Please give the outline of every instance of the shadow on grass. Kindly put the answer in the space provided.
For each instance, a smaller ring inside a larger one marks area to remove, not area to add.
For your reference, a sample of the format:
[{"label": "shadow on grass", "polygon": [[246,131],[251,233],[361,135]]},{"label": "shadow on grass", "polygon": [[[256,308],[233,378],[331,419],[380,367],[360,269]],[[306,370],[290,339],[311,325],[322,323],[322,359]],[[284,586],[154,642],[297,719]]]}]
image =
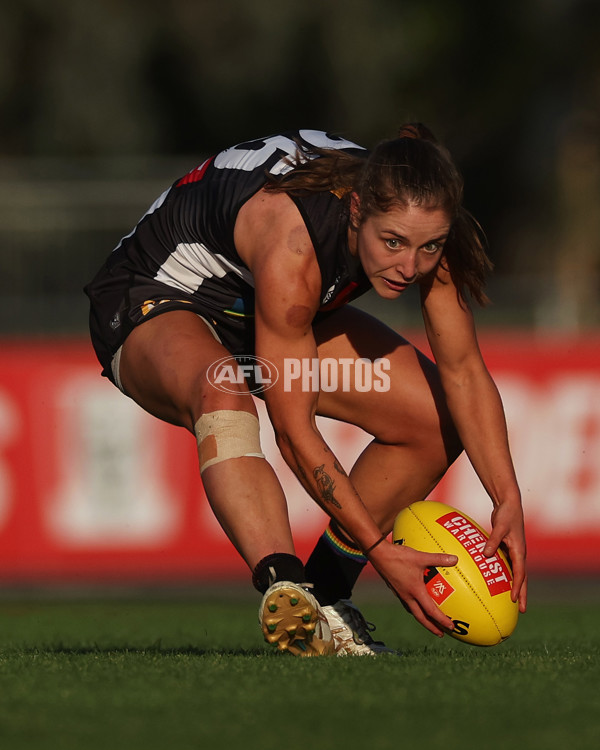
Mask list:
[{"label": "shadow on grass", "polygon": [[[157,642],[147,646],[118,644],[70,646],[62,643],[10,650],[24,656],[54,656],[58,655],[77,656],[99,655],[104,656],[115,655],[207,657],[227,657],[231,656],[269,658],[297,658],[290,654],[281,652],[274,648],[235,648],[221,647],[201,648],[193,645],[167,646]],[[446,649],[420,645],[399,649],[396,654],[384,654],[377,656],[378,660],[434,658],[447,657],[452,660],[463,658],[472,659],[488,649]],[[346,655],[339,658],[341,662],[346,660],[365,659],[364,655]],[[369,662],[374,657],[368,657]]]}]

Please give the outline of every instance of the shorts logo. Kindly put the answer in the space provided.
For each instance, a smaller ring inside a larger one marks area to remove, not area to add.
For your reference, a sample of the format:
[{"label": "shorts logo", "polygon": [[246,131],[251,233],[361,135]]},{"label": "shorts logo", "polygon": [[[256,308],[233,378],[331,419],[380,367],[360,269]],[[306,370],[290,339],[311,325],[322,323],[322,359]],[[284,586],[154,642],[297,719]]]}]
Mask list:
[{"label": "shorts logo", "polygon": [[183,300],[160,299],[156,300],[145,300],[141,307],[141,312],[144,317],[154,310],[157,306],[170,303],[174,301],[180,303],[191,304],[190,300]]}]

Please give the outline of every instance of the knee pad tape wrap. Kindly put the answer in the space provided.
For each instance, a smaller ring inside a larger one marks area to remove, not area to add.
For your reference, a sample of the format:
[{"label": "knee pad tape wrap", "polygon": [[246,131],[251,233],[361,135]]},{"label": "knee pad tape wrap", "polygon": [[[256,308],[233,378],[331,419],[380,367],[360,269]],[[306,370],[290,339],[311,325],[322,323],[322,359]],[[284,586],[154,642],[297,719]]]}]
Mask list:
[{"label": "knee pad tape wrap", "polygon": [[221,410],[202,415],[195,425],[194,430],[197,441],[201,473],[210,466],[228,459],[246,456],[265,458],[261,450],[259,435],[259,422],[256,416],[245,411],[229,410]]}]

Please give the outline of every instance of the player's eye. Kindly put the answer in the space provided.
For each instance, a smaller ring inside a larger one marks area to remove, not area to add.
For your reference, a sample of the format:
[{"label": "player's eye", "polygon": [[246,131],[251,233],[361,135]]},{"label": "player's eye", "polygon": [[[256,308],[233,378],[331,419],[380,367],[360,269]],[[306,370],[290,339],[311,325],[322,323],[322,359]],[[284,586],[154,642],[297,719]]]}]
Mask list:
[{"label": "player's eye", "polygon": [[395,238],[389,238],[384,241],[386,245],[389,249],[394,250],[398,249],[401,247],[401,243],[399,239]]},{"label": "player's eye", "polygon": [[422,248],[426,253],[433,254],[437,253],[443,247],[443,243],[439,242],[430,242],[423,246]]}]

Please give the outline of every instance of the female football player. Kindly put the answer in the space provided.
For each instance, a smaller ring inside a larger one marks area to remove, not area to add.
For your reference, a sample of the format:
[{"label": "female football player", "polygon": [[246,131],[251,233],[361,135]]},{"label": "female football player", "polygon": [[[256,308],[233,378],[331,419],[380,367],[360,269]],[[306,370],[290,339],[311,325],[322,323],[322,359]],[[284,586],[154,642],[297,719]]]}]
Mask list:
[{"label": "female football player", "polygon": [[[368,560],[419,623],[439,637],[454,627],[426,592],[423,578],[426,567],[455,565],[455,556],[424,553],[386,541],[396,515],[407,504],[425,499],[463,448],[493,502],[492,532],[484,554],[491,556],[502,543],[510,554],[514,570],[513,599],[526,607],[525,537],[520,494],[509,449],[501,399],[480,354],[468,298],[484,304],[484,277],[488,262],[480,229],[462,205],[462,181],[448,153],[422,125],[409,125],[369,153],[355,143],[315,130],[301,130],[243,143],[219,153],[173,184],[153,205],[130,235],[123,239],[86,290],[91,300],[91,336],[105,375],[150,414],[188,430],[197,440],[202,483],[217,519],[252,572],[253,584],[263,595],[258,615],[265,639],[296,655],[389,652],[383,643],[373,641],[369,626],[351,601],[352,588]],[[256,383],[246,380],[222,389],[219,367],[234,368],[240,356],[261,358],[282,373],[294,363],[310,368],[326,360],[339,366],[339,384],[349,368],[377,367],[382,377],[367,388],[356,376],[344,377],[344,388],[319,387],[318,377],[280,379],[262,393],[281,453],[305,489],[332,519],[305,566],[296,556],[283,489],[262,451],[253,394]],[[436,364],[414,348],[400,334],[346,303],[371,288],[392,305],[411,285],[418,285],[426,333]],[[347,472],[318,430],[317,414],[360,426],[373,440]]]}]

